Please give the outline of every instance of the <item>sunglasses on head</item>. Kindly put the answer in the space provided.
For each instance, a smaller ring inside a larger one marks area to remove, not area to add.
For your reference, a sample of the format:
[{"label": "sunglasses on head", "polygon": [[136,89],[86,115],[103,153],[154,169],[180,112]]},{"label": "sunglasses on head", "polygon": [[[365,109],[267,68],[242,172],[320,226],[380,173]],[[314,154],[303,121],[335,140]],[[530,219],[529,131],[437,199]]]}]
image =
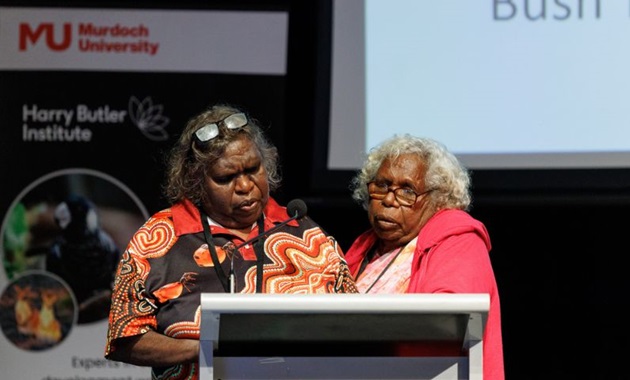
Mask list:
[{"label": "sunglasses on head", "polygon": [[194,134],[194,135],[199,142],[205,142],[209,141],[213,139],[219,135],[219,125],[221,125],[228,129],[233,130],[242,128],[248,124],[248,119],[244,113],[236,113],[229,116],[222,120],[212,123],[207,124],[198,129]]}]

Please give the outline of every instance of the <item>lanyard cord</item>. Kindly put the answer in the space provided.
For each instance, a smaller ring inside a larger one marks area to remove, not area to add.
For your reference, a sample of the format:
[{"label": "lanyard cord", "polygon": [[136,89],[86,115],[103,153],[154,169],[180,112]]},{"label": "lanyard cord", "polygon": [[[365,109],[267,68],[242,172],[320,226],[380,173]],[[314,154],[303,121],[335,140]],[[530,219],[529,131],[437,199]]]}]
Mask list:
[{"label": "lanyard cord", "polygon": [[[233,279],[227,277],[219,261],[215,246],[208,221],[208,217],[201,207],[198,207],[200,212],[201,220],[204,232],[204,236],[209,249],[217,276],[219,278],[226,293],[231,293],[230,283]],[[256,254],[257,260],[256,294],[262,292],[263,275],[264,257],[265,259],[264,246],[264,239],[262,238],[254,243],[254,250]],[[261,215],[257,222],[259,235],[264,234],[264,215]]]},{"label": "lanyard cord", "polygon": [[377,244],[374,244],[368,252],[361,262],[361,264],[359,269],[355,276],[356,279],[360,278],[359,277],[364,271],[367,266],[372,260],[376,255],[377,248]]},{"label": "lanyard cord", "polygon": [[262,216],[257,220],[258,228],[258,233],[261,238],[254,243],[254,250],[256,254],[257,260],[257,266],[256,289],[256,293],[262,293],[264,261],[265,256],[264,249],[264,240],[265,240],[262,236],[264,232],[264,216]]},{"label": "lanyard cord", "polygon": [[364,293],[369,293],[369,292],[372,288],[381,278],[385,273],[392,265],[396,259],[397,259],[404,247],[404,246],[400,248],[399,249],[394,256],[388,263],[386,267],[382,270],[378,276],[374,281]]},{"label": "lanyard cord", "polygon": [[204,236],[212,257],[213,265],[216,272],[217,276],[220,280],[226,293],[230,293],[230,288],[228,278],[225,274],[221,265],[219,261],[215,246],[212,235],[210,229],[207,216],[201,207],[199,207],[202,225],[204,230]]}]

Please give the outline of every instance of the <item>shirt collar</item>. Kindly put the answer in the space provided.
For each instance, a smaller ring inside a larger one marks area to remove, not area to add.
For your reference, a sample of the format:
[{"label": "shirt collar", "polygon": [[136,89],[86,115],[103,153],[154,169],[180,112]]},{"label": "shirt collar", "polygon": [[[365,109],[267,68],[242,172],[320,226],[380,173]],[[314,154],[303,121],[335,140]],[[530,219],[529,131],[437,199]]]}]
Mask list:
[{"label": "shirt collar", "polygon": [[[199,211],[195,205],[187,199],[175,204],[171,208],[175,232],[177,236],[185,234],[202,232],[203,228],[200,221],[200,215]],[[280,206],[273,198],[269,197],[267,204],[263,212],[265,216],[265,230],[268,230],[277,224],[289,219],[286,207]],[[299,225],[294,219],[287,224],[294,227]],[[217,228],[221,228],[215,223],[210,226]]]}]

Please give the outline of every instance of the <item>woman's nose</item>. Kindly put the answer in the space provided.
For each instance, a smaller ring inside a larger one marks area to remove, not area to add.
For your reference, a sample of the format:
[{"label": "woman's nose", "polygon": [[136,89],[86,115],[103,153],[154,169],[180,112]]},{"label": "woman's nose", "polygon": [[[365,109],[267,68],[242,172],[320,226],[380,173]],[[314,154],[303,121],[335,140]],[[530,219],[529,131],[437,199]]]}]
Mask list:
[{"label": "woman's nose", "polygon": [[394,191],[388,191],[388,192],[382,200],[382,203],[388,206],[400,206],[396,198],[395,193]]},{"label": "woman's nose", "polygon": [[249,192],[252,188],[254,183],[249,176],[250,175],[242,174],[244,175],[239,175],[236,179],[235,190],[236,192],[245,193]]}]

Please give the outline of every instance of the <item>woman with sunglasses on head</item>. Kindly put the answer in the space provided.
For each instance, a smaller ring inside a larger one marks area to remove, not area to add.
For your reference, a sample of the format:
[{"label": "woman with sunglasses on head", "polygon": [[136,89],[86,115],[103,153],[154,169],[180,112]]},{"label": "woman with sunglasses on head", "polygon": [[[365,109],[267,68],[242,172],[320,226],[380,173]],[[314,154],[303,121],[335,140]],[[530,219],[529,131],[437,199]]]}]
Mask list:
[{"label": "woman with sunglasses on head", "polygon": [[118,267],[111,305],[105,358],[152,368],[152,379],[197,379],[199,375],[200,294],[204,292],[251,293],[334,293],[357,292],[342,254],[334,240],[305,215],[305,205],[282,207],[269,194],[280,185],[277,150],[267,139],[256,121],[240,110],[227,105],[216,105],[191,119],[172,150],[168,163],[165,193],[172,206],[153,215],[133,236]]},{"label": "woman with sunglasses on head", "polygon": [[353,198],[366,210],[371,228],[357,238],[346,253],[346,259],[360,293],[487,293],[490,298],[490,307],[483,339],[483,380],[502,380],[504,376],[499,295],[489,255],[491,245],[488,233],[484,225],[467,213],[471,200],[469,188],[470,180],[468,172],[442,144],[430,139],[404,135],[391,137],[370,151],[361,169],[352,181]]}]

